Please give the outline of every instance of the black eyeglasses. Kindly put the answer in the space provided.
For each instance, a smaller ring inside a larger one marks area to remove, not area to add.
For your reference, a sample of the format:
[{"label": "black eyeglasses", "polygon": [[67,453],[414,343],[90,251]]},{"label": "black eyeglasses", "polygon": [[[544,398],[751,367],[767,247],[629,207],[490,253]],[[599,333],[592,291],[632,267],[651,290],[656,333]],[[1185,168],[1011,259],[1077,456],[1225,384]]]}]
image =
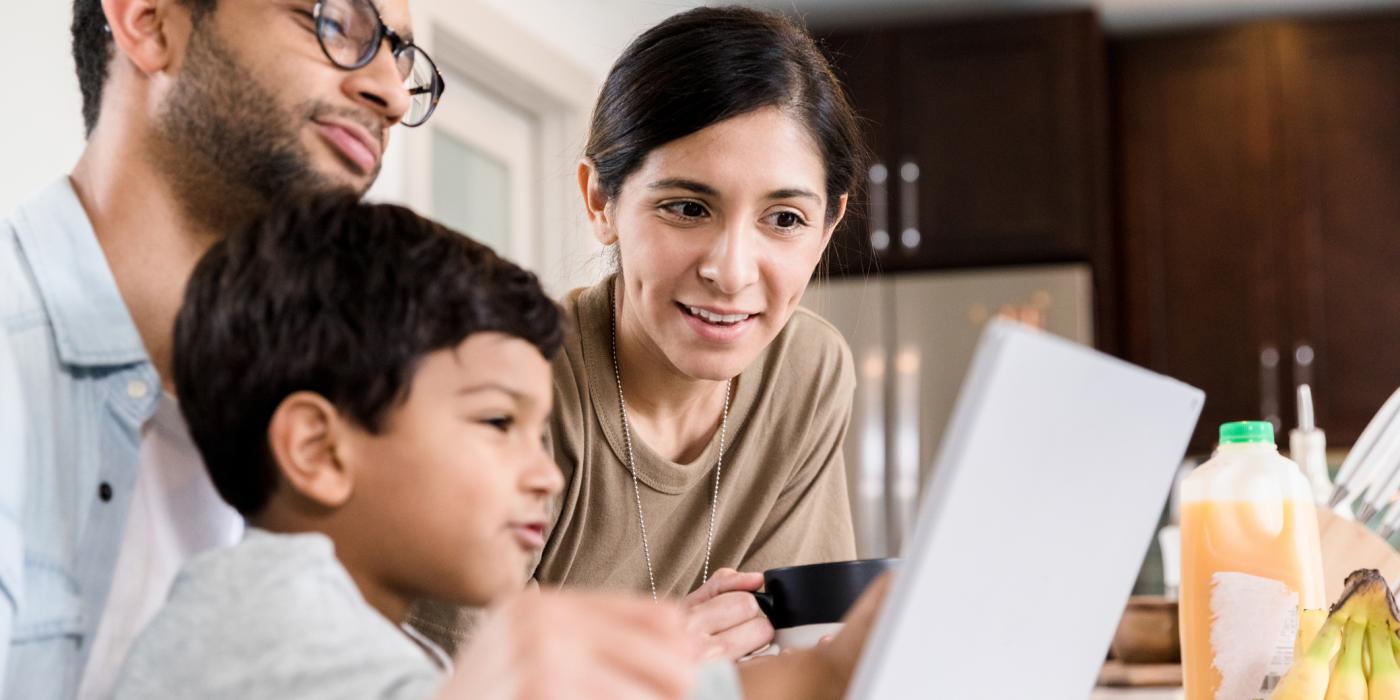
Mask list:
[{"label": "black eyeglasses", "polygon": [[403,39],[392,29],[385,25],[378,11],[369,0],[318,0],[313,11],[316,35],[325,55],[336,66],[346,70],[356,70],[369,64],[377,55],[382,43],[387,39],[400,74],[411,99],[410,106],[401,123],[412,128],[426,122],[433,112],[444,90],[444,80],[432,60],[421,48]]}]

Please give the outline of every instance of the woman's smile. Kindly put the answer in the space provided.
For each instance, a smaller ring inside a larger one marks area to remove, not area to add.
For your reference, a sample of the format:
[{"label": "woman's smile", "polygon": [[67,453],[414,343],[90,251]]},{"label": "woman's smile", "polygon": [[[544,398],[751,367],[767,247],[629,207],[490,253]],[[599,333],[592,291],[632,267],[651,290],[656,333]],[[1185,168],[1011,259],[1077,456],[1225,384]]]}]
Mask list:
[{"label": "woman's smile", "polygon": [[676,307],[690,329],[703,340],[714,343],[732,343],[742,339],[756,323],[761,314],[727,310],[718,310],[707,307],[691,306],[677,302]]}]

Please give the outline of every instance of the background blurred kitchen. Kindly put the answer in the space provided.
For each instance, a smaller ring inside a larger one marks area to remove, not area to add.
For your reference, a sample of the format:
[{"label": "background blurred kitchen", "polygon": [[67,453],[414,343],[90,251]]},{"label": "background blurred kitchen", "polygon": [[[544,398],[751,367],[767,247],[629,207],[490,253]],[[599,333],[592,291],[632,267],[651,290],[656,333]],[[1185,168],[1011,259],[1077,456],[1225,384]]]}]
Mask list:
[{"label": "background blurred kitchen", "polygon": [[[752,4],[794,12],[823,37],[867,125],[876,154],[866,191],[833,243],[827,268],[806,302],[840,325],[855,353],[861,381],[847,454],[862,555],[896,551],[982,324],[996,315],[1013,316],[1197,385],[1209,394],[1191,455],[1208,455],[1216,426],[1227,420],[1267,418],[1284,434],[1297,426],[1296,386],[1309,383],[1333,468],[1400,380],[1400,0],[1079,0],[755,0]],[[555,294],[587,282],[602,270],[598,250],[582,226],[574,173],[592,100],[613,58],[635,34],[668,14],[700,3],[675,0],[412,0],[417,32],[450,83],[439,112],[424,130],[397,130],[372,197],[406,203],[465,230],[537,270]],[[6,2],[0,56],[9,108],[0,113],[0,212],[5,212],[73,163],[82,145],[79,99],[69,53],[67,1]],[[1137,587],[1141,593],[1162,593],[1161,564],[1154,544]],[[988,517],[1016,518],[988,503]]]}]

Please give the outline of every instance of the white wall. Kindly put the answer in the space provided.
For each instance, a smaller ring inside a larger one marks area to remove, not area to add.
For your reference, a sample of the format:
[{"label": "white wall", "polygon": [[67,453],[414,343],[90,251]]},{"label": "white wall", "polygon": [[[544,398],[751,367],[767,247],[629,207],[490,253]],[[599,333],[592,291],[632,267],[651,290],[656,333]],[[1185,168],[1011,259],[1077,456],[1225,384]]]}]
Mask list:
[{"label": "white wall", "polygon": [[486,4],[573,60],[600,80],[604,77],[615,59],[637,34],[670,15],[703,4],[697,0],[481,0]]},{"label": "white wall", "polygon": [[18,203],[68,170],[81,151],[84,143],[81,113],[81,99],[74,73],[68,30],[72,4],[66,0],[5,0],[0,6],[0,26],[7,27],[0,45],[1,87],[5,98],[0,114],[0,217],[5,217]]}]

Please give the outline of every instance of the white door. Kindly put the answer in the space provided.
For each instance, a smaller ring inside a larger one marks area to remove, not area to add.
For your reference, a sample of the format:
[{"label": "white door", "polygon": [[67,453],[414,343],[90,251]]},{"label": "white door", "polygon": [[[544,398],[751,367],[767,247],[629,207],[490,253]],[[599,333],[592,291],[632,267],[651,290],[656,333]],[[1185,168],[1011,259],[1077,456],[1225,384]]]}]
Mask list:
[{"label": "white door", "polygon": [[538,247],[531,233],[538,228],[529,202],[532,190],[540,181],[536,151],[538,126],[534,117],[456,73],[445,71],[446,91],[436,111],[425,127],[431,131],[429,166],[430,211],[433,218],[488,245],[502,255],[530,269],[540,264]]}]

